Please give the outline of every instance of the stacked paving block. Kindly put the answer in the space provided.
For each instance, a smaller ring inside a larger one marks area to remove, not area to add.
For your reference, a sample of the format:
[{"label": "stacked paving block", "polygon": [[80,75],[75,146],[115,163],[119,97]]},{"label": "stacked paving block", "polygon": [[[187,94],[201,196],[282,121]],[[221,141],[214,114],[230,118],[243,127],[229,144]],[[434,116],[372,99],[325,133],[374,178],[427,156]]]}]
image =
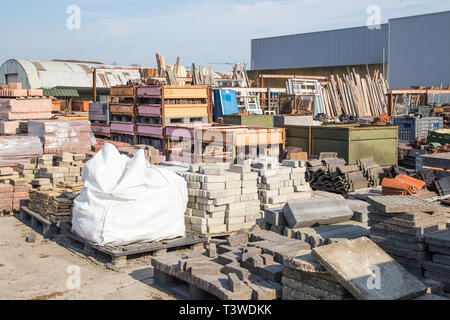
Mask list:
[{"label": "stacked paving block", "polygon": [[285,238],[266,231],[262,231],[255,227],[249,233],[241,231],[225,240],[216,240],[209,243],[206,252],[198,251],[187,255],[175,252],[163,254],[153,258],[152,262],[155,272],[155,284],[166,288],[189,284],[191,295],[187,298],[194,299],[207,299],[213,297],[223,300],[273,300],[281,298],[282,289],[281,280],[283,259],[287,257],[309,249],[307,243],[297,240],[286,241]]},{"label": "stacked paving block", "polygon": [[35,177],[31,182],[32,185],[43,190],[42,188],[54,188],[58,187],[63,188],[80,188],[84,185],[82,179],[84,163],[87,157],[87,153],[82,153],[60,152],[53,156],[45,155],[37,159],[36,172]]},{"label": "stacked paving block", "polygon": [[200,165],[192,165],[189,172],[179,173],[187,182],[189,198],[188,207],[186,214],[186,224],[187,230],[196,232],[205,235],[217,234],[231,232],[235,232],[242,229],[249,229],[256,224],[256,220],[261,218],[257,193],[257,174],[251,172],[250,166],[239,165],[219,164],[204,164]]},{"label": "stacked paving block", "polygon": [[252,161],[252,171],[258,173],[258,194],[261,205],[260,208],[262,212],[267,209],[274,209],[282,207],[288,201],[297,199],[307,199],[311,198],[311,190],[308,183],[305,180],[306,167],[304,161],[290,160],[286,160],[280,165],[277,159],[271,158],[259,158]]},{"label": "stacked paving block", "polygon": [[91,150],[91,128],[89,120],[54,120],[36,121],[29,121],[28,130],[30,136],[38,137],[42,141],[44,154],[54,154],[60,152],[86,152]]},{"label": "stacked paving block", "polygon": [[30,196],[30,201],[28,208],[33,211],[40,214],[45,217],[49,220],[53,222],[71,222],[72,214],[73,202],[80,192],[72,191],[46,191],[30,190],[29,194]]},{"label": "stacked paving block", "polygon": [[29,196],[29,192],[31,189],[31,187],[30,183],[29,185],[27,180],[21,179],[17,179],[13,181],[13,192],[12,207],[14,212],[18,212],[19,211],[21,206],[26,205],[29,201],[30,197]]},{"label": "stacked paving block", "polygon": [[419,277],[424,277],[424,263],[431,260],[431,257],[424,239],[427,235],[446,228],[446,216],[441,207],[416,196],[371,196],[367,198],[371,205],[369,214],[370,238],[380,247],[394,258],[410,272]]},{"label": "stacked paving block", "polygon": [[450,228],[442,231],[425,236],[425,242],[428,246],[428,251],[430,252],[432,259],[431,261],[427,261],[423,264],[425,271],[425,278],[435,280],[441,282],[444,286],[444,291],[450,294]]},{"label": "stacked paving block", "polygon": [[40,156],[43,152],[42,145],[40,139],[36,137],[22,136],[0,136],[0,167],[14,167],[21,163],[31,163],[31,160]]}]

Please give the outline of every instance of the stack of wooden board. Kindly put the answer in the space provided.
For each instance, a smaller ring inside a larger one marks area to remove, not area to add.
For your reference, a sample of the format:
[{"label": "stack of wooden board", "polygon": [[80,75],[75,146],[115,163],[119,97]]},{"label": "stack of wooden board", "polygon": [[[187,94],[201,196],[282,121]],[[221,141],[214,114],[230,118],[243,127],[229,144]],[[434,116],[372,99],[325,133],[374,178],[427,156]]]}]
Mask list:
[{"label": "stack of wooden board", "polygon": [[111,138],[116,141],[123,142],[133,145],[137,144],[135,136],[136,132],[135,128],[136,122],[136,87],[131,85],[132,86],[117,86],[111,88],[110,121],[110,130]]},{"label": "stack of wooden board", "polygon": [[[253,159],[261,156],[278,157],[280,152],[285,146],[285,139],[286,133],[285,129],[279,128],[270,128],[242,126],[207,124],[201,124],[197,125],[189,124],[173,125],[166,128],[166,137],[168,145],[168,156],[169,160],[191,163],[224,163],[222,162],[234,163],[238,160]],[[175,144],[180,141],[186,144],[181,146]]]},{"label": "stack of wooden board", "polygon": [[358,117],[371,116],[378,116],[387,111],[387,95],[389,88],[388,82],[384,79],[382,74],[377,72],[371,77],[368,73],[364,79],[353,70],[349,75],[343,75],[342,78],[337,75],[332,75],[327,86],[323,88],[323,92],[325,103],[325,109],[328,116],[337,117],[342,114],[358,116]]},{"label": "stack of wooden board", "polygon": [[208,87],[204,86],[143,86],[137,88],[137,119],[136,130],[140,144],[150,145],[158,149],[162,150],[166,149],[164,141],[165,135],[165,128],[172,125],[182,124],[203,123],[208,123],[211,115],[210,110],[210,101],[208,91]]},{"label": "stack of wooden board", "polygon": [[43,144],[43,152],[46,154],[51,154],[59,152],[83,152],[90,151],[91,147],[91,128],[89,120],[51,120],[33,121],[35,120],[29,122],[28,129],[30,136],[39,137]]}]

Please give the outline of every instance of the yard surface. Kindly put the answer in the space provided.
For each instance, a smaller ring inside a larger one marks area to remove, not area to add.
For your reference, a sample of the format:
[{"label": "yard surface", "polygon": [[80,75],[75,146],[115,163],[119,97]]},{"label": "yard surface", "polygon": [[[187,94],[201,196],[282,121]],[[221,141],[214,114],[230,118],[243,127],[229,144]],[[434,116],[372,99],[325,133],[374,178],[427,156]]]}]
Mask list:
[{"label": "yard surface", "polygon": [[[92,300],[172,300],[176,298],[153,287],[153,270],[151,265],[143,265],[139,267],[125,269],[118,272],[111,270],[92,258],[88,258],[57,243],[61,241],[45,240],[40,234],[36,234],[36,243],[26,243],[26,237],[35,232],[15,217],[0,217],[0,300],[6,300],[15,299],[34,300]],[[78,283],[80,284],[79,288],[72,289]],[[80,277],[76,277],[78,269]]]}]

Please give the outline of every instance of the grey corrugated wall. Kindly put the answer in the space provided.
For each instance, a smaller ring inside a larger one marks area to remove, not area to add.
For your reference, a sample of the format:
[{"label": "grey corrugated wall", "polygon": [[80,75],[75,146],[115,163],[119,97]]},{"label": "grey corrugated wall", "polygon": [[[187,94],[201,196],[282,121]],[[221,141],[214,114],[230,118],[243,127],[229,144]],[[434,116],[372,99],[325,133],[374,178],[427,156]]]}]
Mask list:
[{"label": "grey corrugated wall", "polygon": [[410,86],[439,86],[441,82],[446,87],[450,85],[450,11],[440,13],[395,19],[389,20],[390,34],[390,54],[389,59],[390,65],[389,69],[390,75],[389,79],[391,88],[410,88]]},{"label": "grey corrugated wall", "polygon": [[383,24],[380,29],[371,30],[366,27],[361,27],[329,31],[309,33],[251,40],[251,48],[252,70],[302,68],[332,66],[339,66],[365,64],[378,64],[383,62],[383,48],[385,48],[387,58],[388,44],[388,24]]}]

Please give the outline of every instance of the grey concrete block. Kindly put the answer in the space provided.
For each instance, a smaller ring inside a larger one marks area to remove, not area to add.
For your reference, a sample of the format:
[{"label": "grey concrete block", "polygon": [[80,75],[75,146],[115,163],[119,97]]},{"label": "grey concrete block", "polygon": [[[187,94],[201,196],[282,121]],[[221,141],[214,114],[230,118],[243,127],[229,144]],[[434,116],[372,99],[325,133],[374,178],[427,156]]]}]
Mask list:
[{"label": "grey concrete block", "polygon": [[438,212],[443,210],[438,206],[417,196],[369,196],[367,199],[370,204],[377,209],[385,213],[396,213],[419,212]]},{"label": "grey concrete block", "polygon": [[319,198],[308,200],[290,201],[284,206],[283,211],[287,222],[290,228],[294,229],[296,228],[309,227],[317,225],[332,224],[347,221],[351,219],[353,215],[353,213],[343,199],[333,199]]},{"label": "grey concrete block", "polygon": [[[393,259],[377,246],[369,238],[360,238],[313,249],[312,254],[346,289],[350,291],[355,298],[363,300],[384,300],[411,299],[423,295],[427,289],[422,283],[409,273]],[[380,280],[381,290],[375,290],[368,285],[373,277],[373,272],[371,271],[375,266],[381,274]],[[352,268],[347,267],[350,260],[352,264]]]}]

